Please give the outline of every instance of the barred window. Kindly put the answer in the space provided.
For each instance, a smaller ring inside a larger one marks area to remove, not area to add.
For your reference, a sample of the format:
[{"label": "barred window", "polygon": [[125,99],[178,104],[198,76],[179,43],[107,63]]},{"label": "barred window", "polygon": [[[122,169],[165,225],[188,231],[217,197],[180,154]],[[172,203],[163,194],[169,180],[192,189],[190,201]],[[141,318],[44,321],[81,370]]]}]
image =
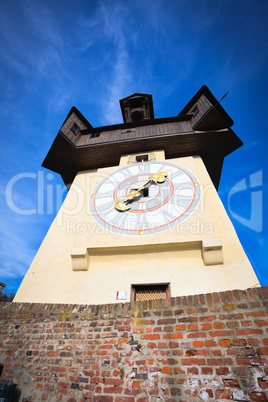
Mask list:
[{"label": "barred window", "polygon": [[152,284],[136,285],[132,285],[131,294],[131,301],[139,301],[152,300],[169,298],[170,296],[170,285],[169,283],[166,283],[162,284]]}]

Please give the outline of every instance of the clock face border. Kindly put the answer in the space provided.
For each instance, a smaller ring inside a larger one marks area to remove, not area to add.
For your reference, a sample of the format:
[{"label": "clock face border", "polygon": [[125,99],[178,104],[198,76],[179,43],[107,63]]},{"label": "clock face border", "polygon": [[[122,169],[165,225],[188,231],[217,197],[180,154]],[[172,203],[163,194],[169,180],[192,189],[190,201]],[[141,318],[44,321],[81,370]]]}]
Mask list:
[{"label": "clock face border", "polygon": [[[195,175],[188,169],[172,162],[164,161],[150,161],[143,163],[137,163],[126,165],[116,169],[99,181],[91,193],[89,208],[91,215],[96,223],[106,230],[117,235],[135,236],[146,235],[152,235],[165,232],[179,225],[191,216],[200,202],[201,194],[201,186],[199,181]],[[148,180],[152,173],[161,172],[163,169],[172,172],[169,178],[169,172],[164,183],[157,183],[153,185],[153,196],[146,200],[141,199],[129,204],[132,208],[127,211],[121,212],[115,209],[114,204],[121,190],[120,198],[123,202],[122,189],[123,188],[125,196],[135,182],[142,185]],[[127,228],[118,226],[118,222],[126,221],[131,214],[133,218],[137,218],[137,227]],[[156,215],[155,211],[158,215],[173,216],[160,224],[156,224],[153,220],[152,215]],[[185,190],[190,194],[186,197],[177,195],[179,202],[177,205],[174,200],[176,192]],[[154,205],[150,208],[138,208],[138,204],[148,204],[153,201]],[[179,206],[180,199],[184,197],[184,201],[185,207]],[[100,198],[104,198],[105,202],[102,206],[100,202]],[[148,223],[148,217],[151,222],[151,227]],[[134,175],[135,168],[139,171]],[[160,202],[156,205],[158,196]],[[174,212],[177,208],[180,212]],[[162,197],[159,196],[162,192]],[[127,184],[126,188],[123,187]]]}]

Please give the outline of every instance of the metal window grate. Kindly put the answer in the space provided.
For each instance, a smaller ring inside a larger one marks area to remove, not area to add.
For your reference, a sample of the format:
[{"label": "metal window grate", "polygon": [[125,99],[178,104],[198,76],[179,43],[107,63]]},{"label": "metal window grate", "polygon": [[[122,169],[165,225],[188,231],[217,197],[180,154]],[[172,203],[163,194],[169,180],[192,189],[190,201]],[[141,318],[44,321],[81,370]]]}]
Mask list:
[{"label": "metal window grate", "polygon": [[136,292],[136,301],[154,300],[159,299],[164,299],[168,296],[166,296],[166,292],[158,291],[152,291],[154,290],[148,292],[142,291]]},{"label": "metal window grate", "polygon": [[134,292],[134,301],[141,301],[150,300],[165,299],[167,296],[167,289],[168,285],[164,284],[165,285],[160,285],[154,284],[156,285],[133,285],[132,288]]}]

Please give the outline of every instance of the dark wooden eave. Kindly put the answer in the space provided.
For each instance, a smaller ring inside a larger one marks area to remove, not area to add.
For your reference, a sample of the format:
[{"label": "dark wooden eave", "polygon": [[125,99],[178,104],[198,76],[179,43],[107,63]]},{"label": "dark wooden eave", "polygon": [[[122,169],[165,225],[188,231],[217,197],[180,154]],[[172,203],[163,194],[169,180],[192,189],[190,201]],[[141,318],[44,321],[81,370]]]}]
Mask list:
[{"label": "dark wooden eave", "polygon": [[122,154],[147,152],[153,150],[164,149],[166,158],[169,159],[178,157],[200,155],[204,162],[216,188],[218,188],[223,160],[224,157],[242,145],[241,141],[231,129],[226,130],[197,132],[191,131],[180,133],[174,133],[156,136],[149,136],[145,138],[133,138],[129,139],[125,138],[105,142],[82,146],[76,146],[69,141],[60,131],[43,163],[43,166],[56,172],[60,173],[67,187],[72,182],[76,174],[80,171],[89,170],[118,165]]}]

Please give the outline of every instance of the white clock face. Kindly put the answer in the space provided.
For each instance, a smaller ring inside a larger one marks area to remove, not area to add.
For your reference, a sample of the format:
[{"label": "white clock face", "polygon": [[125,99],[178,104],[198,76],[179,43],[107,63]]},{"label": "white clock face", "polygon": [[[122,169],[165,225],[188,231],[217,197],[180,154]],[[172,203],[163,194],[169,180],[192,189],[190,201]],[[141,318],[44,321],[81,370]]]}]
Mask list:
[{"label": "white clock face", "polygon": [[[191,215],[199,203],[201,191],[200,184],[195,175],[187,169],[183,167],[170,162],[152,161],[150,162],[132,164],[119,168],[99,182],[92,192],[90,200],[90,210],[95,221],[107,230],[117,234],[124,235],[136,236],[155,234],[168,230],[181,223]],[[141,190],[141,196],[131,200],[125,201],[131,190],[138,190],[147,183],[147,190]],[[154,182],[150,181],[151,174],[158,174],[165,171],[166,175],[163,182]],[[131,209],[120,211],[114,207],[119,199],[122,203]]]}]

